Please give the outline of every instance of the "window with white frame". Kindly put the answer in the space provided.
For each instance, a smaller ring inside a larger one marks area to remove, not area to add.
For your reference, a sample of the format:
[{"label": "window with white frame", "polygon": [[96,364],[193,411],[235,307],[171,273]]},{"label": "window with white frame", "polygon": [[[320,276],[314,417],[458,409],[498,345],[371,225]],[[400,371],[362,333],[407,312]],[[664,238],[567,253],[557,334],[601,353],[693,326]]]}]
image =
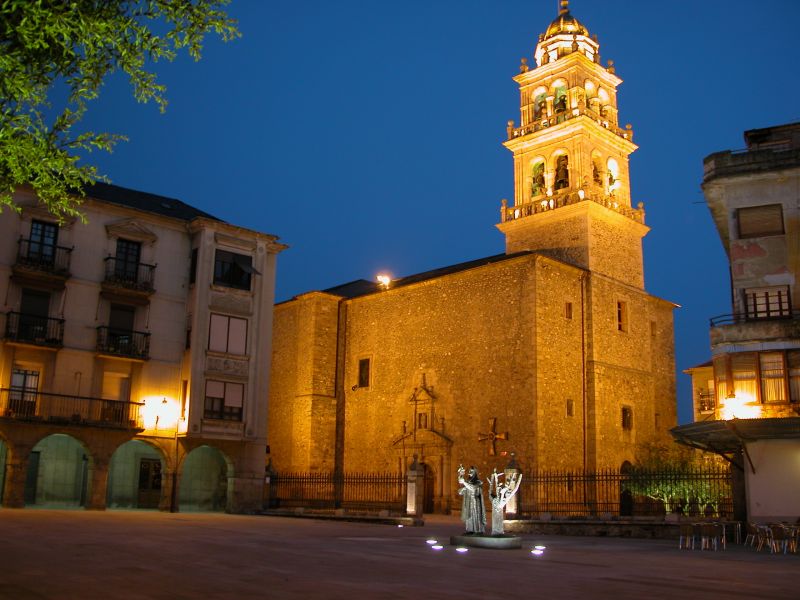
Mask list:
[{"label": "window with white frame", "polygon": [[206,380],[206,387],[204,413],[204,418],[237,421],[241,421],[243,412],[244,385],[240,383],[227,382],[214,380]]},{"label": "window with white frame", "polygon": [[212,351],[241,355],[246,355],[247,339],[247,320],[242,318],[233,317],[215,313],[211,313],[210,318],[209,340],[208,349]]}]

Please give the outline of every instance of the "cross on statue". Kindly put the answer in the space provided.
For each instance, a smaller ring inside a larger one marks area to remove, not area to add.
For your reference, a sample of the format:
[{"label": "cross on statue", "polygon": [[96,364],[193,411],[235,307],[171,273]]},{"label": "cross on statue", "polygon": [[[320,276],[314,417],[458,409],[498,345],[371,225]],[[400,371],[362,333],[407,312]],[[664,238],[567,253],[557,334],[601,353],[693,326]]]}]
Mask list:
[{"label": "cross on statue", "polygon": [[508,441],[508,432],[496,432],[496,424],[497,418],[489,418],[489,433],[478,433],[478,441],[489,441],[490,443],[488,450],[490,456],[496,456],[496,441],[499,440]]}]

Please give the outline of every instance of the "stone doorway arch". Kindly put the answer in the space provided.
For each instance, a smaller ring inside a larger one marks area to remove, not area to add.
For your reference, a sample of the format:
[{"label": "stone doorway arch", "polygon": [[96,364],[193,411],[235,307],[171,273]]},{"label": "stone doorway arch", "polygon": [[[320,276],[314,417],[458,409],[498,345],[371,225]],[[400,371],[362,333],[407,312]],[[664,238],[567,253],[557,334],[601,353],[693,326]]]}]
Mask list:
[{"label": "stone doorway arch", "polygon": [[180,512],[194,512],[226,511],[228,505],[228,495],[232,487],[230,481],[234,475],[233,464],[225,454],[215,447],[204,445],[196,448],[187,454],[182,464],[180,472],[180,483],[178,491],[178,502]]},{"label": "stone doorway arch", "polygon": [[131,440],[119,446],[112,456],[109,465],[109,476],[107,490],[107,507],[114,509],[158,509],[164,502],[163,495],[166,488],[162,484],[162,478],[168,469],[163,454],[158,448],[142,440]]},{"label": "stone doorway arch", "polygon": [[83,444],[73,436],[61,433],[54,433],[43,438],[32,448],[28,461],[24,492],[24,500],[25,506],[56,508],[76,508],[86,506],[89,499],[91,470],[93,466],[92,456]]}]

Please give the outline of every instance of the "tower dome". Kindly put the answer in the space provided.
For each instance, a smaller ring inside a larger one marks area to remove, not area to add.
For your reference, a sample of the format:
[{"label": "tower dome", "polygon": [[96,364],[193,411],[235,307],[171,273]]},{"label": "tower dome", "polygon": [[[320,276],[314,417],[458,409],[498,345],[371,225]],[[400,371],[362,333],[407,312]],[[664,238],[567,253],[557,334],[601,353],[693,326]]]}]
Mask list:
[{"label": "tower dome", "polygon": [[569,0],[561,0],[559,15],[551,23],[548,27],[542,39],[545,40],[563,34],[589,36],[589,32],[587,28],[578,21],[569,11]]}]

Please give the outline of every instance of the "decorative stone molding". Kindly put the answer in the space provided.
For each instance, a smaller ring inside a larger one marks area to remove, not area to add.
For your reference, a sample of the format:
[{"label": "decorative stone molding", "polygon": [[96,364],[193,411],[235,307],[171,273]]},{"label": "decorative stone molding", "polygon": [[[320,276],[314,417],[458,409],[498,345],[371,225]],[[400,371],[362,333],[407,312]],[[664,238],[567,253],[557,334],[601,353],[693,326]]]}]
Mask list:
[{"label": "decorative stone molding", "polygon": [[235,237],[218,232],[215,232],[215,241],[217,244],[240,249],[252,252],[256,247],[256,241],[251,239],[244,239]]},{"label": "decorative stone molding", "polygon": [[106,229],[107,233],[110,238],[123,238],[150,244],[155,243],[158,239],[157,235],[148,228],[137,221],[133,219],[126,219],[114,222],[106,225]]}]

